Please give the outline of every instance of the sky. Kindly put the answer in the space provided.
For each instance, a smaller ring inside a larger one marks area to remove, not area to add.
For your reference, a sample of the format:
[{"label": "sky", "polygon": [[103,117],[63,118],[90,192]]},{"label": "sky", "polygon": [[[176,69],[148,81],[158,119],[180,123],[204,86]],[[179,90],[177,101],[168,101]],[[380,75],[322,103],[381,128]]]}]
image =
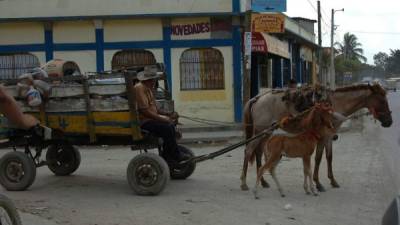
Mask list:
[{"label": "sky", "polygon": [[[374,64],[373,56],[380,51],[390,54],[390,49],[400,49],[400,0],[321,0],[322,16],[322,37],[324,46],[330,46],[330,38],[331,8],[338,10],[344,8],[344,12],[335,12],[335,23],[338,27],[335,33],[335,37],[334,41],[342,41],[344,33],[349,32],[355,34],[358,38],[364,50],[364,54],[367,58],[367,64]],[[317,20],[317,0],[287,0],[287,10],[286,14],[291,17],[302,17]],[[317,35],[317,25],[315,25],[315,32]]]}]

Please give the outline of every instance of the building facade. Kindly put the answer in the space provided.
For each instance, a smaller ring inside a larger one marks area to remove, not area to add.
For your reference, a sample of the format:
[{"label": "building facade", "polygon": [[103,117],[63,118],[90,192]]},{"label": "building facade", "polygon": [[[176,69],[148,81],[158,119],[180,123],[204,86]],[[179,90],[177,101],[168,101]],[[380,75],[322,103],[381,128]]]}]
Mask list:
[{"label": "building facade", "polygon": [[[200,1],[158,0],[135,1],[119,0],[88,0],[84,1],[72,0],[55,1],[51,0],[36,0],[21,4],[16,1],[0,1],[0,77],[5,78],[15,77],[30,68],[42,65],[49,60],[58,58],[77,62],[82,72],[106,71],[124,66],[144,65],[156,62],[165,64],[169,82],[177,111],[184,116],[198,117],[227,122],[241,121],[242,113],[242,23],[246,4],[246,0],[204,0]],[[283,87],[289,78],[295,76],[299,82],[310,81],[310,70],[314,55],[313,34],[300,26],[298,22],[287,18],[285,25],[286,32],[282,35],[262,34],[262,38],[267,44],[268,51],[262,52],[254,52],[253,60],[252,89],[254,93],[258,93],[259,89],[264,87]]]}]

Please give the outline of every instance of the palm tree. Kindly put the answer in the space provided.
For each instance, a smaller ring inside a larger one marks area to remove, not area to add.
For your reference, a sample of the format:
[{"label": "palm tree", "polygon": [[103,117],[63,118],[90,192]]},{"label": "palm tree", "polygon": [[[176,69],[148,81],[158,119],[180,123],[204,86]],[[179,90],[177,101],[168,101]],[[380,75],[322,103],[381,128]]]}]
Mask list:
[{"label": "palm tree", "polygon": [[364,52],[362,48],[361,49],[362,44],[358,42],[358,38],[353,34],[349,34],[348,32],[344,34],[343,43],[339,43],[339,42],[335,43],[336,47],[336,49],[341,57],[342,57],[346,60],[356,60],[360,62],[366,62],[367,60],[365,56],[363,54]]}]

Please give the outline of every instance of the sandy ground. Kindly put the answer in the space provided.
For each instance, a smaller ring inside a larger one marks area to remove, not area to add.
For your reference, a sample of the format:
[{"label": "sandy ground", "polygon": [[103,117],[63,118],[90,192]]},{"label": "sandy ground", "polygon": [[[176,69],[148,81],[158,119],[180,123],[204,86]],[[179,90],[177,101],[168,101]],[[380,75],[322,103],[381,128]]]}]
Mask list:
[{"label": "sandy ground", "polygon": [[[277,173],[286,192],[286,198],[281,198],[270,176],[266,176],[272,188],[260,190],[260,200],[255,200],[251,192],[240,190],[240,176],[243,150],[239,149],[215,159],[198,164],[196,171],[189,179],[181,181],[171,181],[159,196],[145,197],[134,195],[126,182],[126,168],[129,161],[136,153],[125,147],[91,147],[81,148],[82,158],[82,165],[72,177],[56,177],[46,168],[39,168],[35,183],[25,192],[7,192],[0,187],[0,191],[15,200],[17,206],[22,213],[26,224],[72,224],[93,225],[144,224],[148,225],[167,224],[181,225],[186,224],[223,224],[238,225],[249,224],[272,225],[300,224],[315,225],[324,224],[328,225],[343,224],[359,225],[379,224],[384,211],[397,192],[396,184],[387,166],[381,145],[384,140],[382,132],[389,132],[367,119],[366,124],[362,129],[341,134],[339,140],[334,145],[334,172],[341,188],[337,189],[331,188],[326,177],[326,165],[324,159],[321,170],[321,180],[328,190],[317,197],[305,195],[302,185],[303,179],[301,159],[284,159],[278,167]],[[191,146],[197,155],[217,150],[224,146]],[[254,166],[249,172],[248,183],[252,188],[255,181]],[[292,207],[289,211],[283,207],[290,203]],[[6,152],[1,150],[0,155]]]}]

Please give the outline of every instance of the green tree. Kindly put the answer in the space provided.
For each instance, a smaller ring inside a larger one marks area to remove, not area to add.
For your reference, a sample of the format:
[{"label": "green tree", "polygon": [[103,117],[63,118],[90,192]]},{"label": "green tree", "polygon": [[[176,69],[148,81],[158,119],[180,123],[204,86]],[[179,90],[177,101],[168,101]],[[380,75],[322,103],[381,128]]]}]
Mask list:
[{"label": "green tree", "polygon": [[361,62],[366,62],[367,60],[365,56],[363,55],[364,53],[363,49],[361,48],[362,44],[358,42],[358,38],[353,34],[352,34],[348,32],[344,34],[343,41],[342,43],[337,42],[335,45],[336,45],[336,49],[338,53],[338,56],[340,56],[345,60],[355,60]]},{"label": "green tree", "polygon": [[390,51],[390,55],[388,58],[387,63],[386,74],[393,76],[393,75],[400,76],[400,49],[391,49]]},{"label": "green tree", "polygon": [[351,73],[352,75],[352,80],[350,81],[354,82],[358,80],[358,74],[362,68],[363,63],[362,63],[356,59],[347,59],[342,55],[340,55],[335,58],[336,82],[338,85],[342,85],[344,80],[344,74],[347,73]]},{"label": "green tree", "polygon": [[389,56],[388,54],[383,52],[379,52],[373,56],[375,66],[384,72],[385,72],[388,62]]}]

